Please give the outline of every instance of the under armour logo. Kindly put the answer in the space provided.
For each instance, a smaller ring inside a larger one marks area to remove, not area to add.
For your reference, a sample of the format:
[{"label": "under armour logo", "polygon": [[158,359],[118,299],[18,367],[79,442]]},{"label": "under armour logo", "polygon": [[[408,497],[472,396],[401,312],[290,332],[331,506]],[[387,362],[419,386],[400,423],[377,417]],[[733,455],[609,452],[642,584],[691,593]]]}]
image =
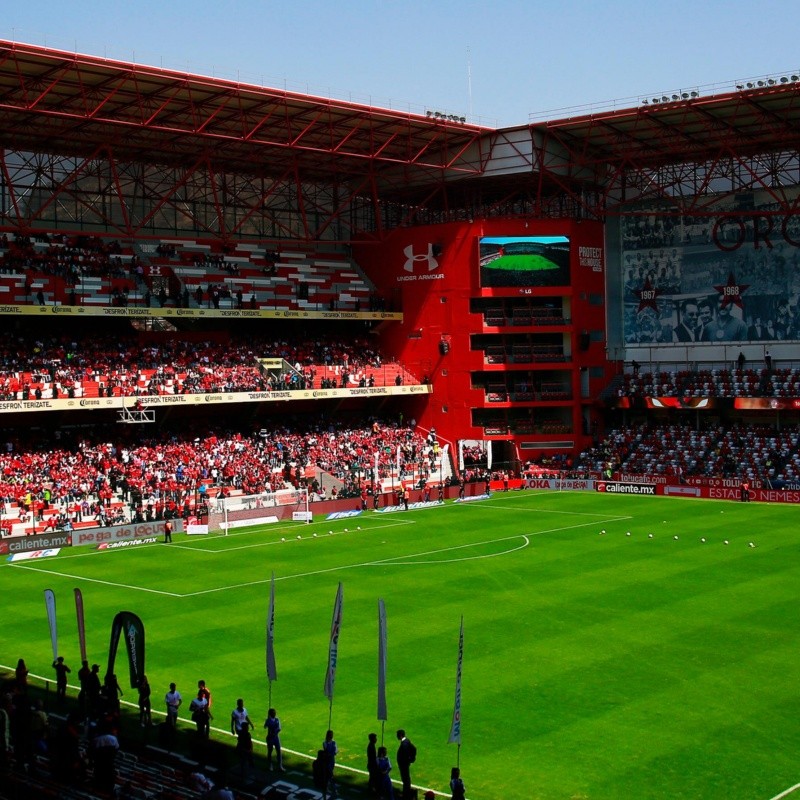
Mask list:
[{"label": "under armour logo", "polygon": [[433,251],[434,247],[433,243],[428,243],[427,248],[427,253],[422,253],[416,254],[413,249],[413,245],[406,246],[403,251],[407,259],[403,267],[406,272],[414,272],[414,263],[421,261],[427,262],[427,269],[430,273],[438,268],[438,262],[434,255]]}]

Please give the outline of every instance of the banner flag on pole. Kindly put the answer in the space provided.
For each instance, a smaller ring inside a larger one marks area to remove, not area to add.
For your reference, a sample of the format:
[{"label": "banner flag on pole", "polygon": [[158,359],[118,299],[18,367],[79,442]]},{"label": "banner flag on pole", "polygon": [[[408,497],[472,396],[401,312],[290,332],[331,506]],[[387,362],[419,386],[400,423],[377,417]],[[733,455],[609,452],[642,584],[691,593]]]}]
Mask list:
[{"label": "banner flag on pole", "polygon": [[137,615],[131,612],[124,611],[118,613],[113,620],[112,626],[107,674],[114,674],[114,667],[120,636],[124,634],[127,653],[131,688],[138,688],[141,677],[145,674],[145,635],[143,623]]},{"label": "banner flag on pole", "polygon": [[271,681],[277,680],[277,674],[274,650],[274,610],[275,588],[275,577],[273,571],[271,581],[270,595],[267,619],[266,652],[266,668],[268,680]]},{"label": "banner flag on pole", "polygon": [[83,601],[81,589],[75,587],[74,591],[77,619],[77,626],[81,658],[82,661],[87,661],[86,646],[86,637]]},{"label": "banner flag on pole", "polygon": [[54,664],[58,655],[57,633],[56,606],[55,595],[52,589],[44,589],[44,595],[46,608],[52,646],[53,658]]},{"label": "banner flag on pole", "polygon": [[458,441],[458,466],[460,471],[464,472],[464,439]]},{"label": "banner flag on pole", "polygon": [[387,630],[385,605],[383,599],[379,599],[378,604],[378,628],[379,632],[378,643],[378,689],[377,712],[377,719],[387,721],[386,682],[387,660]]},{"label": "banner flag on pole", "polygon": [[333,611],[330,639],[328,661],[328,665],[324,689],[325,696],[332,702],[334,693],[335,676],[338,658],[338,642],[340,631],[342,618],[343,596],[343,589],[341,581],[338,588]]},{"label": "banner flag on pole", "polygon": [[448,743],[454,743],[461,744],[461,684],[462,672],[463,650],[463,615],[461,621],[456,678],[454,709],[452,723]]}]

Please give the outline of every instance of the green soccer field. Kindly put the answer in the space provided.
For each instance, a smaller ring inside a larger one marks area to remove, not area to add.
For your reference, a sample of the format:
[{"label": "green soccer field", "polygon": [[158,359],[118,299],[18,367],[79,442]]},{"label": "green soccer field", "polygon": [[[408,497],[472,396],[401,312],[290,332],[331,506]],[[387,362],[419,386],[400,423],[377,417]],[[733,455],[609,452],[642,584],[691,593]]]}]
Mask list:
[{"label": "green soccer field", "polygon": [[558,269],[559,265],[543,255],[533,254],[506,254],[486,264],[485,268],[491,270],[496,270],[519,271],[526,272]]},{"label": "green soccer field", "polygon": [[[464,617],[461,768],[470,800],[594,800],[662,798],[769,800],[800,781],[798,610],[800,603],[797,510],[790,506],[530,491],[497,494],[487,500],[405,512],[238,531],[227,537],[175,535],[175,542],[108,551],[78,549],[1,567],[4,602],[1,663],[11,667],[23,656],[33,674],[53,676],[43,590],[52,587],[57,597],[60,650],[76,674],[79,660],[72,588],[81,587],[86,608],[89,658],[105,669],[111,620],[120,609],[138,613],[147,628],[147,669],[157,710],[171,680],[184,692],[183,717],[199,677],[212,688],[216,726],[225,729],[237,697],[243,697],[260,734],[266,712],[265,625],[271,572],[276,576],[275,643],[278,677],[272,688],[286,750],[315,756],[328,724],[329,706],[323,692],[332,611],[337,585],[343,583],[344,603],[332,719],[342,764],[362,769],[368,732],[381,730],[377,717],[377,601],[384,598],[388,618],[387,744],[394,757],[396,728],[404,727],[420,751],[412,772],[414,783],[444,793],[457,750],[447,742],[453,709],[459,624]],[[128,700],[134,700],[121,650],[116,666]]]}]

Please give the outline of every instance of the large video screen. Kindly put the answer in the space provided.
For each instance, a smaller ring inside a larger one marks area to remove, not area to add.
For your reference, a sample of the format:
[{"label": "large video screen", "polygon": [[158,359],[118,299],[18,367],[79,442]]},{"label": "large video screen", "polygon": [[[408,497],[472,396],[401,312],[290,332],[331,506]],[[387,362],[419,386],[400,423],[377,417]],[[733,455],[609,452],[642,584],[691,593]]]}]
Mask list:
[{"label": "large video screen", "polygon": [[567,236],[536,236],[514,237],[492,236],[479,239],[480,269],[480,282],[482,287],[545,287],[570,285],[570,242]]}]

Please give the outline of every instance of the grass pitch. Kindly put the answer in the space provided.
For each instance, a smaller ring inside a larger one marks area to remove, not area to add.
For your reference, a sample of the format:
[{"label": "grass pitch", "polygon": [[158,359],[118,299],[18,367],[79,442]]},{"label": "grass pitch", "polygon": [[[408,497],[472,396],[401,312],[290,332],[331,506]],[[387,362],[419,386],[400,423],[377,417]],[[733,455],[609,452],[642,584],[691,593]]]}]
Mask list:
[{"label": "grass pitch", "polygon": [[[65,550],[58,557],[4,564],[0,570],[4,602],[0,663],[13,667],[22,656],[34,674],[53,676],[43,590],[52,587],[57,597],[60,651],[76,674],[79,660],[72,589],[81,587],[86,608],[89,658],[105,669],[111,620],[120,609],[138,613],[147,628],[147,669],[157,710],[171,680],[184,692],[183,718],[197,680],[204,677],[213,692],[214,725],[224,730],[237,697],[243,697],[259,732],[266,714],[265,625],[271,572],[276,576],[275,646],[278,678],[271,688],[289,764],[316,754],[328,724],[328,702],[323,693],[331,615],[338,581],[345,591],[332,721],[343,765],[364,769],[367,733],[382,730],[377,718],[377,600],[384,598],[388,621],[388,719],[385,740],[393,757],[395,728],[404,727],[420,752],[411,774],[415,784],[445,793],[457,747],[447,744],[453,708],[459,624],[464,617],[461,768],[470,800],[702,798],[769,800],[800,780],[795,754],[800,750],[798,628],[800,581],[796,509],[789,506],[532,491],[496,494],[489,500],[337,521],[276,525],[205,537],[174,536],[175,542],[109,551]],[[123,652],[116,666],[123,687],[127,678]]]}]

